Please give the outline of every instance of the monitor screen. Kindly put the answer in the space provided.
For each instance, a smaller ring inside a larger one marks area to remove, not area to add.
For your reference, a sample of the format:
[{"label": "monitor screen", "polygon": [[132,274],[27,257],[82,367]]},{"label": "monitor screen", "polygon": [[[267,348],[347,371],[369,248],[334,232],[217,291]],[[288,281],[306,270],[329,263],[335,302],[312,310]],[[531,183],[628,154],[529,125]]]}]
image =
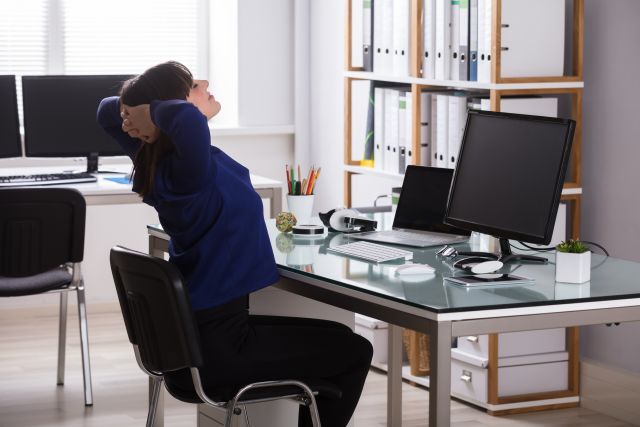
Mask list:
[{"label": "monitor screen", "polygon": [[0,78],[0,158],[17,157],[21,157],[21,146],[19,124],[16,96],[15,75],[2,75]]},{"label": "monitor screen", "polygon": [[65,76],[22,76],[24,115],[25,141],[26,156],[35,157],[65,157],[86,156],[91,153],[97,153],[101,156],[110,156],[125,155],[118,144],[100,128],[96,120],[96,112],[101,99],[118,94],[122,83],[132,76],[118,75],[69,75]]},{"label": "monitor screen", "polygon": [[470,110],[459,154],[459,162],[455,171],[447,207],[446,222],[453,225],[505,239],[513,239],[533,243],[548,244],[551,239],[574,133],[575,124],[573,120]]}]

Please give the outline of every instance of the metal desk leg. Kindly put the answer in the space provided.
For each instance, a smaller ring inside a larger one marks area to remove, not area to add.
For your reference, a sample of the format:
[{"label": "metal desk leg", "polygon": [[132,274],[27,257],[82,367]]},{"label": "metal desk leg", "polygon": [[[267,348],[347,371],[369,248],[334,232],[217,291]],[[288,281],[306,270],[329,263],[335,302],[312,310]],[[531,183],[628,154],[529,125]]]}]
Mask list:
[{"label": "metal desk leg", "polygon": [[256,191],[262,199],[269,199],[270,203],[270,207],[269,212],[270,218],[274,218],[278,213],[282,211],[282,191],[281,187],[273,187],[271,188],[266,188],[256,189]]},{"label": "metal desk leg", "polygon": [[273,189],[272,197],[270,201],[270,217],[275,218],[277,214],[282,211],[282,189],[278,187]]},{"label": "metal desk leg", "polygon": [[[155,418],[154,419],[153,427],[164,427],[164,391],[162,388],[158,395]],[[163,243],[160,240],[154,236],[149,236],[149,254],[152,256],[162,258],[164,257],[164,251],[157,246]],[[153,378],[149,378],[149,407],[151,407],[154,394],[155,381]],[[164,242],[165,246],[168,242]]]},{"label": "metal desk leg", "polygon": [[429,409],[429,427],[450,427],[450,396],[451,386],[450,382],[451,368],[451,341],[452,335],[451,326],[451,322],[447,321],[440,322],[430,321],[430,348],[431,352],[430,363]]},{"label": "metal desk leg", "polygon": [[403,328],[390,324],[388,326],[388,361],[387,384],[387,426],[398,427],[402,426],[402,338]]}]

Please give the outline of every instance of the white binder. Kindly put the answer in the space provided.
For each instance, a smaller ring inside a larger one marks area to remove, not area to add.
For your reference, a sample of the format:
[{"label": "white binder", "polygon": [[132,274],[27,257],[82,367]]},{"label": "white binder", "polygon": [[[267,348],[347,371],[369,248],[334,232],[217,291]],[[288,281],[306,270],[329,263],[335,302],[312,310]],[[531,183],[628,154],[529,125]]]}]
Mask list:
[{"label": "white binder", "polygon": [[435,79],[439,80],[446,80],[450,79],[451,34],[451,0],[436,0],[436,59]]},{"label": "white binder", "polygon": [[367,129],[367,119],[369,104],[369,95],[372,82],[368,80],[351,80],[351,156],[352,160],[358,161],[363,159],[364,153]]},{"label": "white binder", "polygon": [[415,158],[413,148],[413,130],[414,130],[412,117],[413,115],[413,96],[411,92],[407,92],[405,95],[405,133],[404,138],[405,160],[405,166],[401,173],[404,173],[406,169],[406,166],[414,164],[414,160]]},{"label": "white binder", "polygon": [[374,0],[374,9],[373,7],[374,21],[373,35],[374,41],[374,60],[373,67],[375,73],[385,75],[391,75],[393,66],[393,57],[392,53],[393,43],[393,0]]},{"label": "white binder", "polygon": [[420,164],[423,166],[430,166],[431,164],[431,113],[431,94],[424,92],[422,92],[420,96],[421,104],[420,117]]},{"label": "white binder", "polygon": [[359,68],[363,66],[363,30],[364,32],[363,23],[363,4],[362,0],[351,1],[351,66]]},{"label": "white binder", "polygon": [[391,75],[393,71],[393,26],[394,22],[393,15],[394,10],[393,5],[393,0],[383,0],[382,25],[382,67],[379,72],[385,75]]},{"label": "white binder", "polygon": [[431,144],[430,147],[430,166],[436,167],[438,159],[437,144],[437,133],[438,129],[437,112],[437,97],[435,92],[430,94],[431,105],[430,112],[431,110],[430,135]]},{"label": "white binder", "polygon": [[467,110],[467,96],[464,94],[455,94],[448,97],[449,102],[448,107],[449,108],[448,113],[448,145],[447,168],[455,169],[458,162],[458,155],[466,122]]},{"label": "white binder", "polygon": [[451,50],[449,58],[450,62],[450,80],[460,80],[459,74],[460,60],[459,62],[460,40],[460,0],[451,0],[451,21],[450,38]]},{"label": "white binder", "polygon": [[502,0],[501,61],[501,77],[535,77],[560,76],[564,75],[565,5],[563,1],[553,0],[537,0],[533,2],[524,2],[520,0]]},{"label": "white binder", "polygon": [[423,47],[424,51],[422,61],[422,78],[435,79],[435,0],[423,0]]},{"label": "white binder", "polygon": [[384,162],[384,169],[386,172],[397,173],[399,160],[398,150],[399,144],[398,145],[399,127],[398,119],[399,113],[399,91],[394,89],[384,89],[385,93],[384,112],[385,119],[384,130],[385,157]]},{"label": "white binder", "polygon": [[373,71],[373,17],[372,12],[373,0],[362,0],[363,6],[363,71]]},{"label": "white binder", "polygon": [[376,73],[382,74],[384,65],[382,51],[383,53],[383,36],[382,32],[383,16],[384,9],[383,4],[384,0],[373,0],[373,71]]},{"label": "white binder", "polygon": [[437,167],[446,168],[448,165],[448,132],[449,124],[448,126],[449,116],[449,96],[439,94],[435,96],[436,98],[436,119],[437,123],[436,136],[436,148],[437,158],[435,166]]},{"label": "white binder", "polygon": [[469,0],[460,0],[459,11],[459,56],[458,60],[459,68],[459,73],[458,80],[466,81],[469,80],[469,48],[470,42],[469,38],[470,26],[470,7]]},{"label": "white binder", "polygon": [[477,81],[478,63],[478,0],[470,0],[469,7],[470,11],[469,16],[469,52],[468,67],[469,71],[468,78],[469,81]]},{"label": "white binder", "polygon": [[409,49],[410,27],[410,0],[393,0],[393,74],[401,77],[409,76]]},{"label": "white binder", "polygon": [[[478,0],[478,53],[479,57],[478,62],[478,82],[482,82],[487,83],[491,82],[491,66],[492,60],[491,56],[492,38],[492,0]],[[521,4],[525,4],[525,2],[521,2]]]},{"label": "white binder", "polygon": [[411,96],[411,93],[403,92],[399,92],[398,103],[398,162],[396,168],[396,172],[402,174],[405,172],[406,166],[406,146],[407,128],[406,99]]},{"label": "white binder", "polygon": [[384,110],[385,104],[384,100],[385,96],[385,88],[376,87],[374,90],[374,104],[375,108],[374,123],[374,168],[377,170],[384,170],[385,151],[384,144],[384,129],[385,117]]}]

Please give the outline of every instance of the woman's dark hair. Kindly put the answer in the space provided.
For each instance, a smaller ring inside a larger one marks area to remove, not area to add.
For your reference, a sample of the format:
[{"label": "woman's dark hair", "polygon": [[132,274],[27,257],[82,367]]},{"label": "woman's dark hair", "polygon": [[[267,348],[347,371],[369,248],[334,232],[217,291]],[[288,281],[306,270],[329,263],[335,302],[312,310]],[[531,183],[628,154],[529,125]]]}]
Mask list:
[{"label": "woman's dark hair", "polygon": [[[190,71],[183,65],[177,62],[169,61],[150,68],[141,74],[124,82],[120,92],[121,103],[131,106],[135,106],[143,104],[149,104],[155,100],[162,100],[179,99],[186,100],[193,85],[193,77]],[[161,132],[160,137],[153,143],[142,143],[133,161],[133,190],[142,196],[150,194],[153,190],[153,186],[157,164],[169,153],[173,150],[173,144],[167,135]]]}]

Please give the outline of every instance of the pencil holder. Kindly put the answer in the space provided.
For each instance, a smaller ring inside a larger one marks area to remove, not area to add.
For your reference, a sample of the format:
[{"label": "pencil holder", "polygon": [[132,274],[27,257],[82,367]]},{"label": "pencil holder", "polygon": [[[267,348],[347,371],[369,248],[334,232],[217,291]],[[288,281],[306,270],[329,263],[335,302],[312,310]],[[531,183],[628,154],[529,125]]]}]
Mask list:
[{"label": "pencil holder", "polygon": [[297,220],[297,224],[300,225],[309,224],[312,213],[313,205],[314,195],[287,195],[287,199],[288,211],[294,214]]}]

